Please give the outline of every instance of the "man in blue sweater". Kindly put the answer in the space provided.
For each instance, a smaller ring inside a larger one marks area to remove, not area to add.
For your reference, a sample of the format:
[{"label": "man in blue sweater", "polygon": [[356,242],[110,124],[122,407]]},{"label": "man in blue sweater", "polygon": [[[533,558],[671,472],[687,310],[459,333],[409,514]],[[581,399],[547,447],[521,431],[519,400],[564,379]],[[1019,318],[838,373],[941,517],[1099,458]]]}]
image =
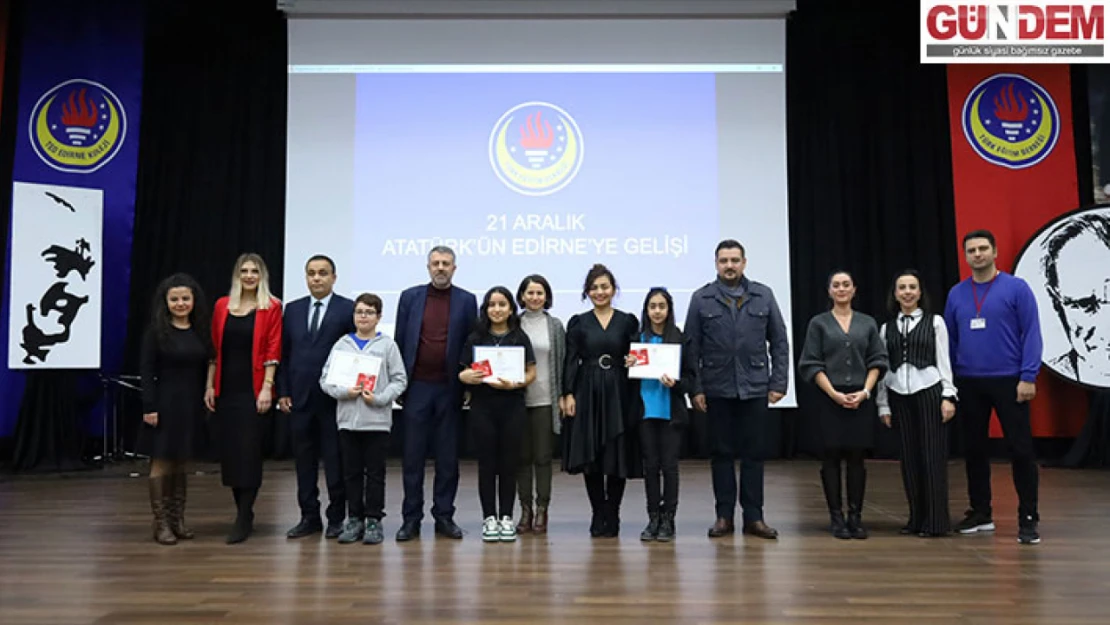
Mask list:
[{"label": "man in blue sweater", "polygon": [[998,270],[996,266],[997,249],[993,234],[985,230],[976,230],[965,235],[963,242],[966,260],[973,271],[971,277],[954,286],[949,292],[944,315],[950,337],[950,349],[956,385],[960,394],[959,413],[963,426],[970,510],[956,528],[962,534],[995,530],[991,506],[989,443],[989,423],[992,407],[997,414],[1010,449],[1013,478],[1019,501],[1019,543],[1039,544],[1037,500],[1038,496],[1038,471],[1034,459],[1029,402],[1036,396],[1035,381],[1041,365],[1043,347],[1035,295],[1024,280]]}]

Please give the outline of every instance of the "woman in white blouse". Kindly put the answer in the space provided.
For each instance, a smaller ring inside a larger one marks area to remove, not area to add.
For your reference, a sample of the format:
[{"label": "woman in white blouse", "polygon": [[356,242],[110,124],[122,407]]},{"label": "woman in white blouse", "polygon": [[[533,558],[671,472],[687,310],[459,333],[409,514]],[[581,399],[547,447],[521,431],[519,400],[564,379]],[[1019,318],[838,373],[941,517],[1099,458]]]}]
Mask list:
[{"label": "woman in white blouse", "polygon": [[948,422],[955,416],[957,394],[950,365],[947,329],[942,316],[929,313],[929,301],[916,270],[905,270],[896,276],[889,298],[889,308],[896,317],[881,327],[880,334],[885,339],[891,367],[879,386],[877,402],[880,418],[887,427],[897,426],[900,434],[902,475],[910,511],[909,520],[901,533],[930,537],[944,536],[951,531],[948,500],[947,470],[948,452]]}]

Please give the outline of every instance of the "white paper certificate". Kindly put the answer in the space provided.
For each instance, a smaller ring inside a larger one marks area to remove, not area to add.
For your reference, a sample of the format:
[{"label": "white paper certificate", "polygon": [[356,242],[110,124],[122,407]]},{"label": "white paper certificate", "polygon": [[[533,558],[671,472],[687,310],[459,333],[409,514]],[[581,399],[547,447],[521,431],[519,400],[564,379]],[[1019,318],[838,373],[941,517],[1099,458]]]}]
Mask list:
[{"label": "white paper certificate", "polygon": [[474,346],[474,363],[488,361],[492,370],[492,375],[484,378],[483,382],[492,382],[500,378],[513,382],[520,383],[525,382],[525,350],[523,346]]},{"label": "white paper certificate", "polygon": [[637,379],[651,379],[658,380],[665,374],[675,380],[680,379],[681,345],[676,344],[632,343],[630,349],[630,353],[637,357],[637,364],[629,368],[629,377]]},{"label": "white paper certificate", "polygon": [[336,352],[332,355],[325,383],[347,389],[355,387],[360,375],[377,378],[381,365],[381,358],[377,356],[347,352]]}]

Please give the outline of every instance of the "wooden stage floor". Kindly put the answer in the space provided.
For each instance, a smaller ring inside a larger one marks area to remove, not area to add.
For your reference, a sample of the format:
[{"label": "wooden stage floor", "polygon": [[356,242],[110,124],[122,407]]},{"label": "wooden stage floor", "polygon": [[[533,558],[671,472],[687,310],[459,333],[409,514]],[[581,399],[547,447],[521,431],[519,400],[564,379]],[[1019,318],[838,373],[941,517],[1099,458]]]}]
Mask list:
[{"label": "wooden stage floor", "polygon": [[[6,478],[0,484],[0,623],[46,625],[77,623],[359,623],[437,624],[448,623],[814,623],[1105,624],[1110,614],[1110,472],[1043,469],[1041,475],[1042,544],[1023,547],[1016,542],[1016,507],[1008,464],[994,464],[996,534],[929,539],[897,535],[905,509],[896,462],[870,462],[865,519],[873,534],[869,540],[836,541],[823,530],[827,518],[814,461],[772,462],[766,467],[767,520],[782,533],[778,542],[738,536],[710,541],[704,533],[714,518],[708,463],[683,462],[677,542],[642,544],[637,538],[644,521],[642,481],[629,483],[620,539],[590,539],[587,533],[588,509],[581,478],[557,474],[550,533],[544,537],[524,536],[515,543],[484,544],[481,540],[475,464],[463,463],[457,520],[469,533],[461,542],[434,538],[427,519],[422,540],[396,544],[401,489],[399,467],[391,462],[387,486],[386,542],[381,546],[341,545],[315,537],[290,542],[283,533],[296,522],[295,477],[289,462],[269,465],[257,508],[258,532],[247,543],[229,547],[223,542],[232,514],[231,497],[214,474],[192,477],[188,519],[199,538],[166,548],[151,541],[145,479],[99,474]],[[952,462],[953,518],[961,516],[966,502],[962,463]]]}]

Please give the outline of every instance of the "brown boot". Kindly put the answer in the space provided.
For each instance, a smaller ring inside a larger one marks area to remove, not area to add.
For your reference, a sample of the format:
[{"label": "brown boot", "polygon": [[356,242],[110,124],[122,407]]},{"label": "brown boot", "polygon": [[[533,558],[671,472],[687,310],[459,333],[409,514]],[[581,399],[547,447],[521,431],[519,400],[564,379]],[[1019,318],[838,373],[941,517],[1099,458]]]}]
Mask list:
[{"label": "brown boot", "polygon": [[184,522],[187,488],[187,476],[183,471],[171,475],[172,484],[170,504],[167,516],[167,522],[173,534],[179,539],[193,539],[195,535],[193,531],[186,526]]},{"label": "brown boot", "polygon": [[516,528],[517,534],[522,534],[532,532],[533,516],[533,510],[531,505],[521,505],[521,516]]},{"label": "brown boot", "polygon": [[539,534],[544,534],[547,532],[548,520],[548,508],[543,506],[539,506],[536,508],[533,526],[533,532]]},{"label": "brown boot", "polygon": [[167,516],[170,498],[169,496],[170,476],[149,477],[149,494],[153,517],[152,527],[154,541],[164,545],[173,545],[178,542],[167,522]]}]

